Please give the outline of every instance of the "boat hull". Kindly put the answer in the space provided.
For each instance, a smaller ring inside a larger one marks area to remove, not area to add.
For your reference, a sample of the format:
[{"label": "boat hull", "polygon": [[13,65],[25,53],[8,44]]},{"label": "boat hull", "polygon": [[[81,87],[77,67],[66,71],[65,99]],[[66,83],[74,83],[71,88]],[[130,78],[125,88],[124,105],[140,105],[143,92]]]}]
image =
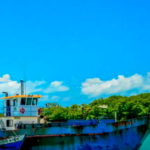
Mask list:
[{"label": "boat hull", "polygon": [[[98,123],[91,123],[91,125],[85,125],[85,122],[76,123],[74,122],[70,124],[68,126],[63,123],[47,124],[48,125],[43,124],[39,125],[23,125],[20,129],[15,131],[17,135],[21,134],[26,133],[26,139],[23,145],[22,149],[25,150],[36,150],[34,149],[47,150],[51,149],[54,150],[136,150],[148,128],[148,118],[140,118],[138,119],[134,119],[126,121],[114,123],[106,123],[102,122]],[[13,132],[5,131],[0,131],[0,136],[2,137],[6,136],[10,136]]]},{"label": "boat hull", "polygon": [[41,137],[27,138],[24,143],[23,146],[23,150],[28,150],[26,149],[33,150],[39,149],[44,150],[50,150],[48,149],[57,150],[137,150],[139,144],[146,130],[146,127],[148,127],[144,125],[142,126],[136,127],[124,130],[117,131],[109,133],[105,133],[100,135],[76,136],[71,136],[53,137],[49,137],[45,138]]},{"label": "boat hull", "polygon": [[23,135],[17,136],[13,136],[6,138],[0,140],[0,150],[20,150],[25,139],[26,135],[25,134]]},{"label": "boat hull", "polygon": [[23,143],[23,141],[18,141],[20,142],[12,143],[8,143],[10,144],[0,146],[0,150],[20,150],[21,147]]}]

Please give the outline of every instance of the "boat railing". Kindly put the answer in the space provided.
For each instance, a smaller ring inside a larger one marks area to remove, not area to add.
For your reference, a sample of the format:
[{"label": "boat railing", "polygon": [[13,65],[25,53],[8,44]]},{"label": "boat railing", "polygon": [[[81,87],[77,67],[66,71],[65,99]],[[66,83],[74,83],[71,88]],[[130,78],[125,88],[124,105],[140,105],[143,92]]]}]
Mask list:
[{"label": "boat railing", "polygon": [[7,116],[15,116],[13,117],[22,116],[37,116],[38,115],[37,108],[38,107],[28,106],[22,106],[24,107],[20,106],[13,106],[9,107],[0,107],[0,114],[6,117]]}]

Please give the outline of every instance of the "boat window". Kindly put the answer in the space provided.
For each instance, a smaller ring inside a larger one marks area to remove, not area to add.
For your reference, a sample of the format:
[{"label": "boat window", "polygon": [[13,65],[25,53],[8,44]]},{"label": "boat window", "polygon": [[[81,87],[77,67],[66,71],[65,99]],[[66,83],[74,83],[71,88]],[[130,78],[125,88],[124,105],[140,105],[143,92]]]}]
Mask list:
[{"label": "boat window", "polygon": [[17,106],[17,99],[14,99],[13,102],[13,106]]},{"label": "boat window", "polygon": [[33,98],[32,105],[37,105],[37,98]]},{"label": "boat window", "polygon": [[27,104],[25,105],[31,105],[32,99],[33,98],[27,98]]},{"label": "boat window", "polygon": [[26,99],[25,98],[21,98],[21,105],[25,105],[25,103]]},{"label": "boat window", "polygon": [[12,127],[13,125],[13,120],[6,120],[6,123],[7,127]]}]

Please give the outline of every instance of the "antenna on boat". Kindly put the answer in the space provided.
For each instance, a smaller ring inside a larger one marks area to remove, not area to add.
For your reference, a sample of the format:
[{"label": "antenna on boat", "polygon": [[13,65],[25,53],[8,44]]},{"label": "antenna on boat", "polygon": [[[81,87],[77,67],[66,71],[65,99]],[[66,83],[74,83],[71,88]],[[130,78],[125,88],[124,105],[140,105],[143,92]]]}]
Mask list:
[{"label": "antenna on boat", "polygon": [[26,95],[26,63],[24,66],[24,91],[25,93],[24,94]]}]

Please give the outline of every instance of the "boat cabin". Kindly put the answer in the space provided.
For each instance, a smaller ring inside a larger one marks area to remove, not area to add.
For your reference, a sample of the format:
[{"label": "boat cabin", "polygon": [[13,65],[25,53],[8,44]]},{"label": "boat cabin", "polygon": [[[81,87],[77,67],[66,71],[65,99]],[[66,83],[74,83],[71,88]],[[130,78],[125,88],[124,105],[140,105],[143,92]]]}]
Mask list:
[{"label": "boat cabin", "polygon": [[[38,111],[38,103],[39,99],[43,96],[39,95],[24,95],[23,84],[23,80],[21,80],[21,95],[17,94],[13,96],[8,96],[8,93],[6,92],[2,92],[5,93],[5,97],[1,98],[3,99],[3,118],[0,118],[0,126],[1,130],[2,128],[6,130],[14,130],[16,129],[16,125],[20,123],[23,124],[29,124],[38,123],[39,116]],[[42,122],[44,122],[43,120]]]},{"label": "boat cabin", "polygon": [[40,95],[16,95],[14,96],[10,96],[1,98],[4,100],[3,103],[3,107],[4,117],[11,117],[9,116],[13,117],[13,116],[17,117],[24,116],[28,117],[35,116],[37,117],[38,115],[37,108],[38,110],[38,104],[37,106],[39,98],[43,97]]}]

